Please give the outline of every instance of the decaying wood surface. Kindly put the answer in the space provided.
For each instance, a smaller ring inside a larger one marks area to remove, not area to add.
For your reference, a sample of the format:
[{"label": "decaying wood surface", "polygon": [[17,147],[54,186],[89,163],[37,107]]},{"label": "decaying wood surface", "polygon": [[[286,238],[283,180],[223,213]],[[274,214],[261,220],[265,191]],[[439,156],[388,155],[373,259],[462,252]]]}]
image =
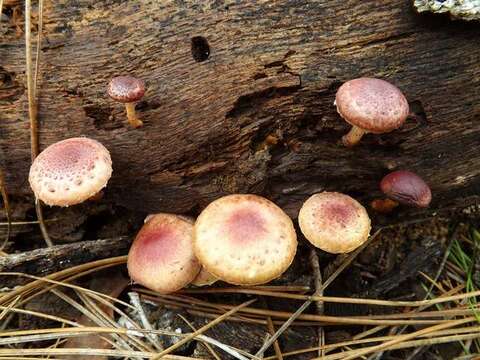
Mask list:
[{"label": "decaying wood surface", "polygon": [[[366,203],[379,195],[378,182],[391,169],[409,169],[417,172],[431,183],[434,199],[431,212],[475,203],[480,185],[480,65],[480,26],[414,13],[410,0],[364,1],[333,0],[329,1],[159,1],[65,0],[46,1],[39,87],[40,142],[42,148],[64,138],[83,135],[98,139],[110,149],[114,163],[114,176],[109,185],[104,201],[136,210],[182,212],[195,211],[222,194],[238,192],[260,193],[270,197],[295,217],[302,202],[311,194],[325,189],[347,192]],[[8,191],[13,196],[32,196],[27,181],[30,158],[25,76],[24,40],[13,23],[12,14],[21,11],[14,2],[7,2],[5,12],[10,18],[2,22],[0,52],[0,164],[5,172]],[[360,76],[382,77],[398,85],[405,93],[416,117],[399,130],[385,135],[367,135],[356,149],[347,149],[340,144],[341,136],[348,131],[348,125],[339,118],[333,105],[335,91],[344,81]],[[147,94],[136,109],[146,125],[138,130],[127,126],[123,107],[106,96],[106,86],[111,76],[128,73],[144,78],[148,86]],[[414,210],[403,210],[411,216]]]},{"label": "decaying wood surface", "polygon": [[[8,256],[0,257],[0,272],[17,272],[40,276],[44,276],[48,274],[81,264],[105,258],[118,256],[126,254],[131,242],[126,237],[118,237],[118,238],[79,242],[63,245],[59,245],[48,248],[44,248],[17,254],[11,254]],[[27,282],[31,279],[8,276],[0,276],[2,286],[13,286],[23,282]]]}]

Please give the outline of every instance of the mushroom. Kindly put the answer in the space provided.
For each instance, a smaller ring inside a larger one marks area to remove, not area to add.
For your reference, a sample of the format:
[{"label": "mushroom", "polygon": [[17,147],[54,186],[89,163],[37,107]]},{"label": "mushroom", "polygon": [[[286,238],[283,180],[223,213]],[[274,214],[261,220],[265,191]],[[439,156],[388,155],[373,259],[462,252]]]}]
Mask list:
[{"label": "mushroom", "polygon": [[395,201],[387,198],[388,199],[374,199],[371,203],[371,208],[375,211],[380,213],[387,214],[393,211],[399,204]]},{"label": "mushroom", "polygon": [[128,272],[132,280],[148,288],[161,293],[169,293],[177,291],[190,283],[200,271],[201,266],[195,257],[193,251],[193,224],[176,215],[161,213],[150,216],[137,235],[129,251],[127,263]]},{"label": "mushroom", "polygon": [[414,173],[406,170],[399,170],[390,173],[381,180],[380,187],[382,192],[390,199],[402,204],[422,208],[428,207],[431,201],[432,197],[431,191],[429,187],[423,179]]},{"label": "mushroom", "polygon": [[323,192],[313,195],[305,201],[300,210],[298,218],[300,228],[305,237],[309,241],[315,246],[330,253],[346,253],[352,251],[364,243],[368,238],[371,227],[371,222],[366,210],[359,202],[347,195],[336,192]]},{"label": "mushroom", "polygon": [[199,287],[211,285],[217,281],[218,281],[218,278],[217,278],[210,273],[209,273],[203,266],[201,270],[195,279],[190,283],[193,285]]},{"label": "mushroom", "polygon": [[35,158],[30,169],[29,176],[30,185],[36,197],[48,205],[67,206],[81,203],[95,195],[105,187],[112,174],[112,163],[109,151],[98,141],[84,137],[67,139],[53,144],[48,147]]},{"label": "mushroom", "polygon": [[346,147],[351,147],[357,144],[365,133],[371,132],[377,134],[390,132],[399,127],[404,123],[409,114],[409,106],[405,97],[397,87],[383,80],[374,78],[359,78],[345,82],[337,91],[335,102],[338,112],[343,119],[352,125],[352,130],[341,139]]},{"label": "mushroom", "polygon": [[220,280],[237,285],[251,285],[262,284],[278,277],[290,266],[296,253],[297,243],[295,230],[291,219],[274,203],[262,197],[248,194],[236,194],[222,197],[212,202],[202,211],[195,224],[194,231],[194,250],[196,256],[205,269]]},{"label": "mushroom", "polygon": [[111,98],[117,101],[125,104],[128,121],[135,128],[141,127],[144,123],[136,116],[135,107],[135,102],[139,101],[143,96],[145,92],[145,85],[143,81],[137,78],[130,76],[119,76],[112,79],[109,84],[108,93]]}]

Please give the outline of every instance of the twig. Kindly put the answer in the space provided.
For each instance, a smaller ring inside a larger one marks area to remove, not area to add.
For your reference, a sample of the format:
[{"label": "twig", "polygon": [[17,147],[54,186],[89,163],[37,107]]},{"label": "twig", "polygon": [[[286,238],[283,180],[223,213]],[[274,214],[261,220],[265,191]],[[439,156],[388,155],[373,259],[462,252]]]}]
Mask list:
[{"label": "twig", "polygon": [[[38,132],[37,105],[36,96],[36,92],[34,86],[34,80],[32,74],[31,34],[31,0],[25,0],[25,37],[26,59],[27,90],[28,98],[28,106],[30,123],[31,157],[32,163],[39,153]],[[44,222],[42,207],[39,199],[35,199],[35,207],[42,235],[48,247],[54,246],[50,238]]]},{"label": "twig", "polygon": [[[139,295],[135,292],[129,292],[128,295],[131,301],[131,303],[136,309],[143,327],[148,330],[154,330],[147,317],[145,313],[141,304]],[[165,350],[161,344],[158,339],[157,335],[151,333],[147,333],[147,337],[155,347],[159,351]]]},{"label": "twig", "polygon": [[43,8],[44,2],[43,0],[39,0],[38,5],[38,24],[37,35],[36,56],[35,63],[34,78],[34,82],[33,86],[34,92],[34,96],[36,99],[37,91],[37,83],[39,72],[40,55],[41,49],[41,45],[43,29]]},{"label": "twig", "polygon": [[1,0],[0,1],[0,31],[1,29],[2,16],[3,12],[3,2],[5,1]]},{"label": "twig", "polygon": [[[8,194],[6,188],[5,178],[2,169],[0,169],[0,190],[4,205],[7,221],[7,233],[5,239],[0,248],[0,251],[3,251],[10,238],[11,232],[11,228],[12,224],[11,219],[11,209],[10,207]],[[2,5],[0,2],[0,19],[1,17],[1,13]]]},{"label": "twig", "polygon": [[[31,275],[38,274],[44,276],[51,273],[83,263],[110,256],[122,255],[127,253],[131,241],[126,237],[120,237],[112,239],[101,239],[74,243],[63,245],[56,245],[52,247],[46,247],[26,252],[0,257],[0,271],[4,272],[14,270],[17,272],[27,272]],[[0,275],[0,287],[7,286],[12,287],[25,282],[25,279],[12,277],[8,279]]]},{"label": "twig", "polygon": [[[261,353],[256,355],[259,359],[264,359],[265,354],[264,353],[265,351]],[[270,336],[270,335],[268,332],[266,335],[265,333],[264,343],[265,343],[269,340]]]},{"label": "twig", "polygon": [[240,305],[235,307],[204,326],[199,329],[175,344],[166,349],[153,358],[153,360],[157,360],[168,354],[207,330],[212,327],[221,322],[226,318],[235,313],[239,310],[251,304],[257,300],[252,298],[252,300],[245,302]]},{"label": "twig", "polygon": [[[310,263],[313,271],[315,292],[314,293],[315,296],[323,296],[322,283],[322,276],[318,256],[315,249],[312,248],[309,255],[310,259]],[[325,335],[323,327],[319,325],[318,330],[318,344],[320,348],[317,354],[321,357],[325,356],[325,352],[323,346],[325,343]],[[318,315],[323,315],[324,311],[324,303],[321,301],[316,301],[316,307]]]},{"label": "twig", "polygon": [[[11,226],[15,226],[30,225],[38,224],[40,222],[36,221],[12,221],[11,224]],[[60,220],[57,218],[52,218],[52,219],[45,220],[45,222],[52,222]],[[0,226],[8,226],[8,222],[0,222]]]},{"label": "twig", "polygon": [[[332,283],[336,277],[347,267],[366,246],[376,238],[383,228],[380,228],[361,246],[351,253],[339,267],[324,283],[321,287],[319,291],[322,291]],[[307,309],[309,307],[313,300],[309,299],[294,313],[291,316],[263,346],[259,350],[256,355],[263,353],[267,348],[271,346],[276,339]]]},{"label": "twig", "polygon": [[[275,334],[275,330],[273,321],[271,317],[272,316],[267,316],[266,319],[267,329],[271,337]],[[278,340],[278,338],[273,344],[274,349],[276,356],[278,360],[283,360],[283,356]],[[268,306],[267,302],[265,298],[262,298],[262,304],[268,311]]]}]

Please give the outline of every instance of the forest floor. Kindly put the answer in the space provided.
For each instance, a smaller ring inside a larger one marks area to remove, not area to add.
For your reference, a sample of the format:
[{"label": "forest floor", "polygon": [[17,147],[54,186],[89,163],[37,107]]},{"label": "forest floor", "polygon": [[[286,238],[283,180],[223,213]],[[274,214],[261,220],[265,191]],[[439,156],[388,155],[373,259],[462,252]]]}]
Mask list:
[{"label": "forest floor", "polygon": [[[295,262],[282,277],[265,286],[241,288],[218,282],[208,287],[186,289],[177,294],[160,295],[131,283],[126,272],[125,255],[141,216],[118,209],[100,207],[100,211],[75,225],[56,220],[47,222],[57,244],[59,233],[70,242],[50,249],[34,250],[42,245],[36,224],[18,224],[13,226],[13,235],[0,262],[4,287],[0,295],[0,358],[29,358],[71,359],[93,358],[153,358],[164,349],[172,358],[269,359],[279,358],[310,359],[322,356],[326,359],[432,359],[475,358],[480,352],[477,298],[480,270],[476,260],[480,238],[478,223],[471,219],[451,220],[438,218],[376,230],[365,248],[343,256],[334,256],[314,249],[302,238]],[[340,298],[329,302],[311,302],[300,315],[294,314],[313,293],[320,294],[323,287],[323,296]],[[101,239],[117,237],[103,252],[88,244],[103,242],[93,241],[83,243],[71,242],[86,238]],[[281,334],[266,351],[259,351],[280,328]],[[199,329],[203,336],[187,341],[193,329]],[[61,215],[47,211],[47,219],[59,219]],[[7,261],[6,253],[18,255],[15,261]],[[25,272],[38,275],[40,280],[25,277]],[[81,210],[65,209],[64,217]],[[215,319],[220,322],[209,329],[208,324]],[[284,329],[280,327],[288,320],[295,320]],[[383,305],[368,299],[387,300]],[[31,255],[43,251],[41,258]]]}]

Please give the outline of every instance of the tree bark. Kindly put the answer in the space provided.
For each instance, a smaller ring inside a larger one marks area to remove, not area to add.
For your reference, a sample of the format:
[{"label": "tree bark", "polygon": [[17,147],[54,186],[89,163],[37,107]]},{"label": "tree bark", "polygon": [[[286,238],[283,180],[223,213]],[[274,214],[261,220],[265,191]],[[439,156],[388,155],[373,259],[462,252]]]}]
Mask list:
[{"label": "tree bark", "polygon": [[[326,189],[349,193],[365,204],[379,196],[378,183],[384,175],[393,169],[407,169],[417,172],[431,185],[434,200],[430,211],[399,210],[411,217],[428,215],[438,210],[462,207],[478,202],[480,183],[480,54],[478,25],[453,21],[440,17],[415,14],[410,1],[281,0],[272,2],[254,1],[161,1],[66,0],[46,2],[39,83],[40,148],[67,137],[88,136],[103,142],[112,153],[114,172],[103,201],[147,212],[166,211],[179,213],[198,210],[212,200],[227,193],[248,192],[265,194],[295,217],[301,204],[310,194]],[[0,164],[5,172],[8,191],[13,196],[31,195],[27,180],[30,158],[26,92],[24,41],[11,23],[2,22],[0,53]],[[399,86],[406,95],[416,116],[397,131],[382,135],[367,134],[356,148],[348,149],[341,145],[341,138],[351,127],[339,117],[333,104],[336,90],[343,82],[360,76],[381,77]],[[111,76],[130,73],[147,81],[147,93],[136,109],[145,126],[134,130],[127,123],[123,105],[112,101],[105,92]]]}]

